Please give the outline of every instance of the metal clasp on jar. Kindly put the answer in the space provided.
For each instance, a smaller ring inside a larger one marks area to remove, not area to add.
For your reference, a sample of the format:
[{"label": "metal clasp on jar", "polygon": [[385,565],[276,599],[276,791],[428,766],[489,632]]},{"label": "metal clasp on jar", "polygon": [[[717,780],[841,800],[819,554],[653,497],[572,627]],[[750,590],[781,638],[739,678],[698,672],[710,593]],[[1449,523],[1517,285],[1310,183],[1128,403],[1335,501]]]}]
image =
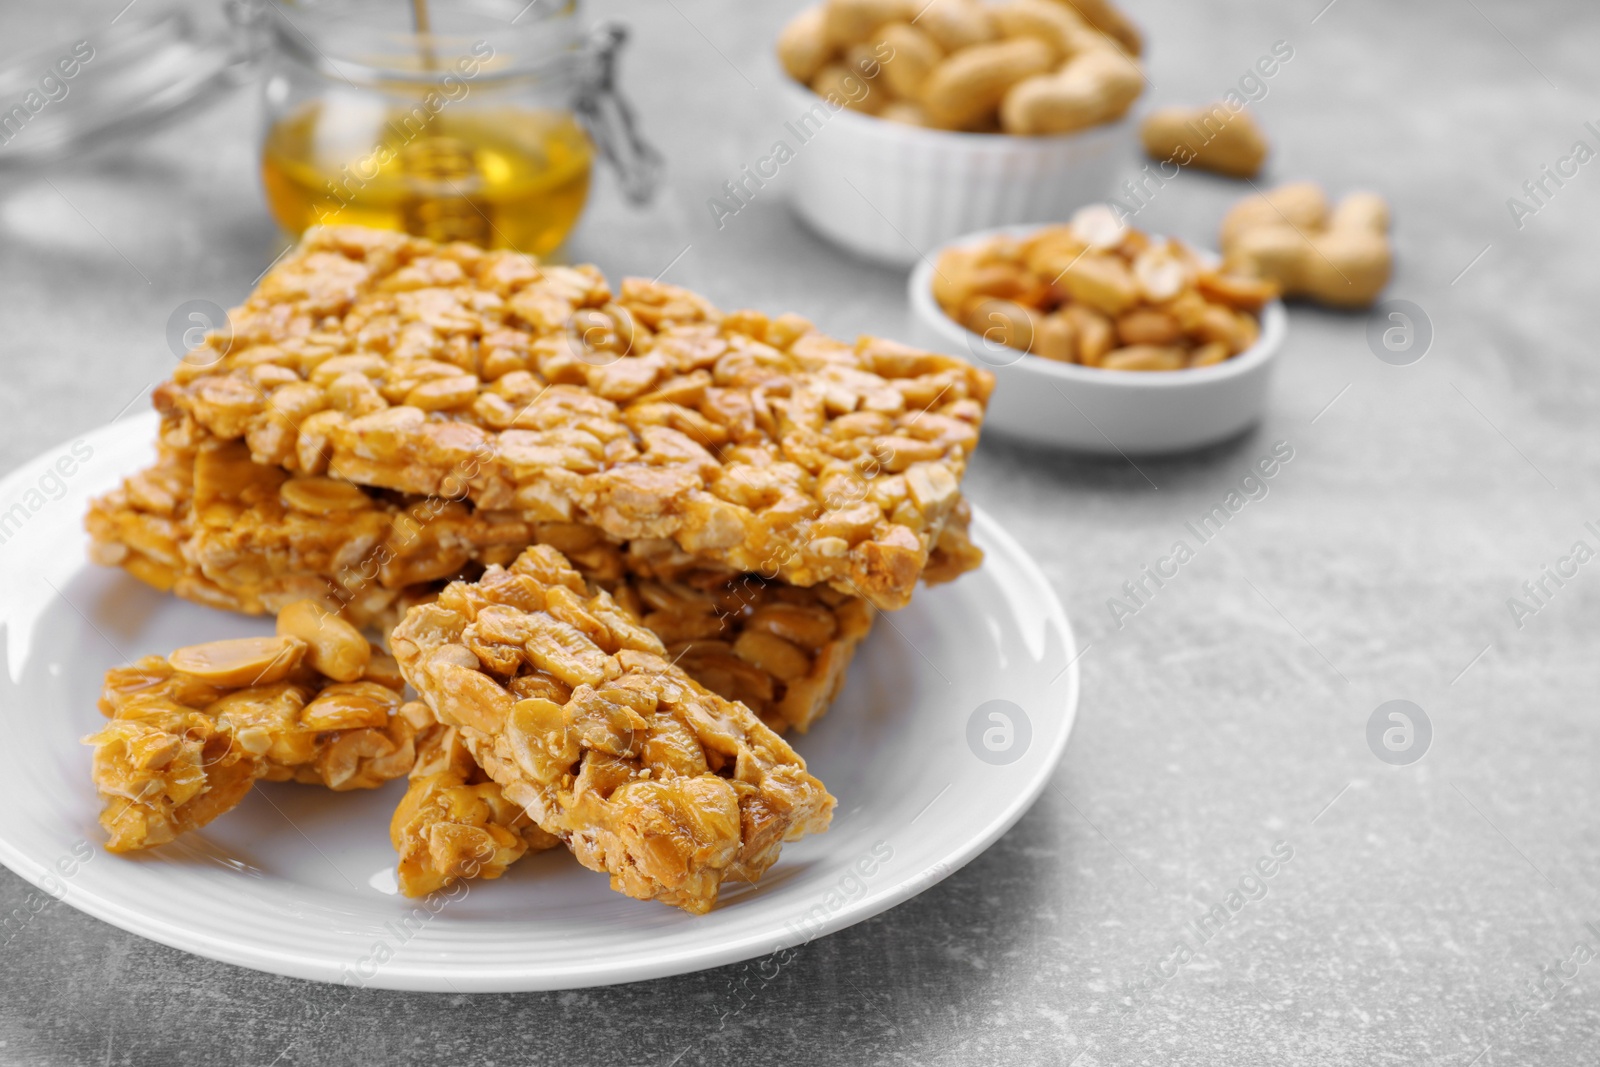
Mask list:
[{"label": "metal clasp on jar", "polygon": [[641,205],[649,202],[658,187],[664,162],[659,152],[641,136],[632,108],[619,93],[616,82],[617,57],[628,36],[626,27],[617,23],[605,23],[591,34],[587,47],[590,54],[575,106],[575,110],[600,153],[616,171],[625,195],[632,203]]}]

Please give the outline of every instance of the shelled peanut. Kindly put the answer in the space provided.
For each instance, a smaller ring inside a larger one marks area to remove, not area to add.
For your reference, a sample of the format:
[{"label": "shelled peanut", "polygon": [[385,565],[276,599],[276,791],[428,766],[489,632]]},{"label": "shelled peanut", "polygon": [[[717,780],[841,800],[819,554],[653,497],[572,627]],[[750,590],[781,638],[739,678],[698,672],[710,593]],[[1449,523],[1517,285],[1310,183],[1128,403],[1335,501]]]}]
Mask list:
[{"label": "shelled peanut", "polygon": [[1158,240],[1123,225],[1109,207],[1095,204],[1078,212],[1069,224],[1045,227],[1025,237],[999,237],[945,251],[936,263],[932,294],[946,314],[992,346],[1004,346],[1052,360],[1116,370],[1174,370],[1218,364],[1248,349],[1260,336],[1259,310],[1278,293],[1274,284],[1213,267],[1187,246],[1173,240]]},{"label": "shelled peanut", "polygon": [[847,107],[893,121],[952,130],[1032,135],[1066,133],[1122,118],[1146,84],[1138,59],[1143,44],[1135,26],[1106,0],[930,0],[827,0],[798,14],[783,30],[777,42],[778,57],[791,77]]},{"label": "shelled peanut", "polygon": [[1322,188],[1313,182],[1297,182],[1244,198],[1229,211],[1222,223],[1220,243],[1229,270],[1270,281],[1280,287],[1286,297],[1300,298],[1336,308],[1362,308],[1372,305],[1386,285],[1392,272],[1393,254],[1388,236],[1390,213],[1386,200],[1371,192],[1353,192],[1331,207]]}]

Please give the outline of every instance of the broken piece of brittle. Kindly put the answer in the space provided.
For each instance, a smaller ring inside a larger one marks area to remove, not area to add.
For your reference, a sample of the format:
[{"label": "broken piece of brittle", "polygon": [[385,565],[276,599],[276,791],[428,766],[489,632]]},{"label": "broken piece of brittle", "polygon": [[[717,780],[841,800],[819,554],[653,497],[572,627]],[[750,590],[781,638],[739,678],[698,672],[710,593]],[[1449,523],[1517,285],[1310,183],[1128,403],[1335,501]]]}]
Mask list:
[{"label": "broken piece of brittle", "polygon": [[[870,604],[825,587],[797,588],[765,582],[754,576],[675,570],[630,559],[630,566],[653,576],[630,574],[606,588],[623,608],[664,642],[667,655],[695,681],[730,700],[739,700],[776,732],[804,732],[828,710],[843,685],[848,666],[876,614]],[[398,884],[406,895],[423,896],[461,878],[494,878],[527,852],[549,847],[558,841],[538,828],[477,765],[456,727],[433,723],[419,733],[410,786],[391,822],[391,837],[399,855]]]},{"label": "broken piece of brittle", "polygon": [[429,720],[418,735],[416,758],[407,791],[391,819],[391,840],[400,857],[396,876],[402,893],[411,897],[424,896],[463,878],[496,878],[524,854],[553,847],[560,842],[540,828],[519,806],[506,799],[500,786],[482,771],[464,745],[458,728]]},{"label": "broken piece of brittle", "polygon": [[631,278],[615,294],[595,268],[544,266],[529,257],[351,227],[313,229],[230,317],[231,339],[210,338],[154,394],[169,439],[198,444],[203,437],[244,442],[257,464],[420,496],[459,498],[488,511],[516,511],[535,521],[583,523],[616,540],[665,539],[706,565],[772,575],[794,586],[825,584],[888,609],[905,605],[957,498],[959,483],[978,435],[993,376],[965,362],[866,337],[851,345],[826,337],[799,317],[719,311],[693,292]]},{"label": "broken piece of brittle", "polygon": [[635,898],[660,900],[697,914],[710,910],[725,879],[755,881],[777,858],[783,841],[826,829],[835,803],[797,754],[746,707],[709,692],[668,660],[662,643],[602,590],[593,590],[558,551],[539,545],[524,552],[509,570],[492,565],[477,583],[452,582],[434,603],[412,608],[390,637],[403,674],[444,725],[455,726],[474,760],[542,829],[565,842],[584,866],[610,874],[613,888]]},{"label": "broken piece of brittle", "polygon": [[[99,707],[112,721],[83,741],[93,747],[93,779],[105,803],[100,819],[113,853],[162,845],[236,807],[257,780],[306,782],[338,790],[373,788],[407,773],[414,763],[414,720],[429,721],[424,708],[401,714],[403,681],[391,656],[369,648],[364,658],[343,657],[333,669],[342,681],[310,667],[323,653],[301,637],[281,632],[277,637],[225,640],[178,649],[165,658],[153,656],[107,672]],[[347,623],[330,616],[325,625],[342,640]],[[335,646],[319,637],[316,641],[329,650]]]}]

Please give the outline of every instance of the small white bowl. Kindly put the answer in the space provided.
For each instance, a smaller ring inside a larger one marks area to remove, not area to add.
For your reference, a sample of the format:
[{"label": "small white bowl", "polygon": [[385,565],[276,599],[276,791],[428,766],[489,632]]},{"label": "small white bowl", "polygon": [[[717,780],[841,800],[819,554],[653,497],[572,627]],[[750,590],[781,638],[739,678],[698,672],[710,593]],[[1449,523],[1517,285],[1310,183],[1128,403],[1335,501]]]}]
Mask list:
[{"label": "small white bowl", "polygon": [[[985,429],[1033,442],[1085,452],[1108,454],[1160,454],[1195,449],[1230,438],[1259,421],[1264,412],[1269,383],[1287,332],[1287,316],[1281,302],[1274,300],[1262,309],[1260,338],[1251,348],[1217,365],[1164,372],[1117,371],[1058,362],[991,344],[947,316],[934,298],[931,283],[940,248],[935,250],[911,273],[908,292],[920,346],[964,358],[995,373],[996,387],[988,407]],[[998,235],[1027,236],[1035,227],[1005,227],[966,236],[950,246],[970,245]]]},{"label": "small white bowl", "polygon": [[1111,194],[1116,177],[1136,152],[1134,121],[1131,117],[1069,135],[1032,137],[940,131],[880,119],[845,108],[832,112],[826,100],[783,75],[779,137],[794,153],[784,165],[795,210],[820,235],[861,256],[895,265],[908,266],[933,247],[975,230],[1010,224],[1053,222]]}]

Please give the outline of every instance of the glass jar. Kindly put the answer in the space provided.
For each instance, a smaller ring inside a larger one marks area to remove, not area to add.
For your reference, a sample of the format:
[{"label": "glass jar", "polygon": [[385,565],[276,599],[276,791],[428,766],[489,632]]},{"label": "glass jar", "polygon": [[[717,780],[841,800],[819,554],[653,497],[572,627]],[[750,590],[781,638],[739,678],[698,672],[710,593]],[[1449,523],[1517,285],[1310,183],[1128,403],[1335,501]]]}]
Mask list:
[{"label": "glass jar", "polygon": [[597,152],[616,166],[625,194],[639,203],[650,197],[659,169],[659,156],[642,141],[614,85],[614,62],[625,32],[613,24],[589,32],[579,23],[577,0],[305,0],[295,3],[271,0],[253,10],[251,31],[264,46],[262,178],[269,207],[279,223],[294,235],[315,224],[353,223],[541,255],[556,249],[575,225],[587,200],[593,159]]}]

